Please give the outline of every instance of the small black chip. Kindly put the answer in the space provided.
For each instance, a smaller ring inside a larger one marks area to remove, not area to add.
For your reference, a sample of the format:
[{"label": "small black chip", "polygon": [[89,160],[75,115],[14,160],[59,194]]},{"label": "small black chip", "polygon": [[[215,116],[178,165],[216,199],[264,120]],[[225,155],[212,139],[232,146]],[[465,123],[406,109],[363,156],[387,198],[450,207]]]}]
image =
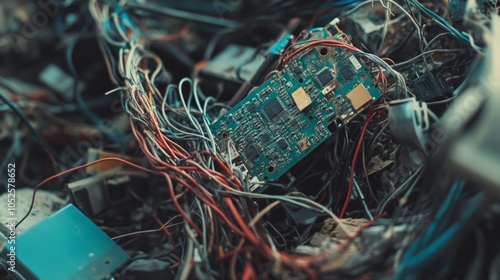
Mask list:
[{"label": "small black chip", "polygon": [[249,143],[249,144],[253,142],[253,140],[251,136],[252,135],[247,135],[246,138],[246,142]]},{"label": "small black chip", "polygon": [[292,119],[289,124],[291,128],[292,127],[295,127],[298,123],[298,122],[296,119]]},{"label": "small black chip", "polygon": [[286,114],[282,116],[282,118],[283,122],[288,122],[290,119],[290,117]]},{"label": "small black chip", "polygon": [[259,154],[257,150],[254,145],[250,145],[245,148],[245,155],[248,160],[253,160],[258,157]]},{"label": "small black chip", "polygon": [[351,79],[355,74],[355,72],[353,70],[350,66],[344,66],[340,71],[340,73],[344,80],[347,81]]},{"label": "small black chip", "polygon": [[283,111],[283,108],[281,104],[277,98],[273,98],[267,105],[266,104],[263,110],[264,114],[266,115],[269,120],[272,120]]},{"label": "small black chip", "polygon": [[247,106],[247,109],[249,112],[253,112],[254,111],[256,107],[253,103],[249,103]]},{"label": "small black chip", "polygon": [[299,124],[302,129],[307,128],[308,127],[308,123],[305,121],[301,121],[303,122],[299,122],[301,123]]},{"label": "small black chip", "polygon": [[293,72],[298,75],[301,73],[302,73],[302,69],[298,66],[293,68]]},{"label": "small black chip", "polygon": [[283,139],[281,139],[277,141],[277,143],[278,147],[282,150],[284,150],[288,147],[287,142]]},{"label": "small black chip", "polygon": [[270,136],[266,133],[265,133],[260,136],[260,137],[262,141],[262,142],[266,143],[270,141]]},{"label": "small black chip", "polygon": [[324,69],[317,73],[316,76],[318,80],[322,86],[325,86],[330,83],[334,80],[334,77],[331,72],[330,69],[326,68],[324,68]]}]

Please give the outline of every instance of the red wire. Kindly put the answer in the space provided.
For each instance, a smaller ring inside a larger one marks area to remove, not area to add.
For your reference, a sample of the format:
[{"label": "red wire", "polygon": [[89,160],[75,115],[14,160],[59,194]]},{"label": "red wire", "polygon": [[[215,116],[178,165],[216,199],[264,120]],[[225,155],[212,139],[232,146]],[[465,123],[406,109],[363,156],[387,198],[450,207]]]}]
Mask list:
[{"label": "red wire", "polygon": [[189,32],[189,26],[184,26],[183,28],[176,33],[160,36],[161,37],[152,38],[149,40],[156,41],[167,42],[171,41],[176,40],[188,34]]},{"label": "red wire", "polygon": [[177,245],[172,237],[171,233],[170,232],[167,227],[168,226],[163,226],[166,224],[160,220],[156,215],[156,213],[154,213],[153,217],[157,223],[157,224],[161,226],[162,229],[169,239],[174,249],[175,253],[179,259],[178,263],[179,263],[180,266],[180,256],[179,252],[177,248]]},{"label": "red wire", "polygon": [[321,45],[322,46],[334,47],[343,48],[356,52],[361,52],[359,49],[351,45],[349,45],[340,41],[331,39],[319,39],[321,40],[316,40],[308,41],[308,44],[297,48],[298,49],[291,50],[289,54],[288,53],[284,59],[282,64],[286,64],[287,63],[295,56],[301,52],[312,47]]},{"label": "red wire", "polygon": [[184,211],[180,205],[175,194],[171,178],[168,174],[162,172],[161,174],[165,177],[169,190],[171,196],[175,206],[179,213],[190,225],[197,233],[200,236],[202,236],[202,232],[190,218]]},{"label": "red wire", "polygon": [[257,278],[257,277],[253,268],[251,264],[250,263],[246,263],[241,280],[256,280]]},{"label": "red wire", "polygon": [[29,209],[26,215],[16,224],[16,228],[27,218],[29,214],[32,210],[33,206],[36,196],[36,191],[44,185],[49,182],[55,179],[64,175],[96,164],[101,162],[110,161],[118,161],[128,165],[152,174],[158,174],[158,172],[153,170],[148,169],[130,162],[120,158],[112,157],[107,157],[109,158],[104,158],[76,167],[67,170],[52,176],[44,180],[37,185],[34,189],[31,204]]},{"label": "red wire", "polygon": [[360,236],[365,229],[373,225],[373,223],[379,219],[384,217],[387,216],[387,212],[384,212],[374,217],[365,224],[360,227],[356,233],[349,238],[348,237],[347,242],[339,244],[338,247],[339,250],[343,249],[356,239],[356,238]]},{"label": "red wire", "polygon": [[138,235],[140,236],[137,236],[134,238],[124,243],[119,245],[120,247],[124,248],[126,246],[131,244],[136,241],[141,237],[143,236]]},{"label": "red wire", "polygon": [[206,151],[203,151],[199,154],[203,154],[211,156],[217,162],[221,168],[223,168],[225,172],[227,172],[231,177],[232,175],[232,181],[238,186],[239,190],[243,190],[243,187],[240,181],[234,175],[234,174],[220,158],[210,152]]},{"label": "red wire", "polygon": [[118,158],[114,157],[109,157],[107,158],[103,158],[83,165],[69,169],[58,174],[52,176],[39,183],[34,189],[38,189],[45,184],[59,177],[64,175],[96,164],[101,162],[110,161],[118,161],[124,163],[128,165],[144,171],[153,174],[158,174],[156,171],[148,169],[130,162],[123,159]]},{"label": "red wire", "polygon": [[245,237],[248,239],[253,243],[256,245],[262,245],[262,242],[259,242],[259,240],[247,225],[244,221],[242,217],[238,212],[231,199],[227,197],[226,196],[225,200],[229,208],[234,215],[237,222],[240,226],[245,234],[241,235]]},{"label": "red wire", "polygon": [[303,266],[305,267],[302,267],[302,269],[309,277],[309,279],[313,279],[314,280],[318,279],[316,272],[311,268],[307,266]]},{"label": "red wire", "polygon": [[367,127],[370,122],[376,114],[373,114],[369,113],[366,123],[365,123],[361,133],[360,138],[353,157],[351,165],[350,179],[349,181],[348,192],[341,212],[339,216],[341,219],[344,216],[348,206],[352,193],[353,181],[354,171],[356,163],[356,159],[359,153]]}]

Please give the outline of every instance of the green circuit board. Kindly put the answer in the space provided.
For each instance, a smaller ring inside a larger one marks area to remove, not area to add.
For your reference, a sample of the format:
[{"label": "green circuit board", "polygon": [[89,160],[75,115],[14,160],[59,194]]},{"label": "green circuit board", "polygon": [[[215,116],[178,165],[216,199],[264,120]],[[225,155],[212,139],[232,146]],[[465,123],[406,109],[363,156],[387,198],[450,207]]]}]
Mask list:
[{"label": "green circuit board", "polygon": [[[350,51],[344,48],[317,46],[306,50],[293,57],[280,71],[274,73],[257,88],[250,92],[247,97],[211,125],[212,130],[219,152],[245,171],[261,180],[276,180],[332,135],[331,124],[344,125],[383,95],[375,84],[365,64]],[[328,38],[350,44],[349,38],[333,24],[329,24],[312,35],[311,40]]]}]

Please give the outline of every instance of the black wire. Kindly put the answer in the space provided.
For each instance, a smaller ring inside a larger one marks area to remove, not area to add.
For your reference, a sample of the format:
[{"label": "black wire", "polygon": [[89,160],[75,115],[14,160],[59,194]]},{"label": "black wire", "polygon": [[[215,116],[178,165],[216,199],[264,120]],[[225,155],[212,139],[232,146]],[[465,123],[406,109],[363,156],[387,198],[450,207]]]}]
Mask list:
[{"label": "black wire", "polygon": [[367,157],[370,158],[373,153],[373,150],[376,143],[378,139],[387,128],[389,124],[389,122],[386,122],[381,128],[375,135],[371,141],[370,146],[368,150]]},{"label": "black wire", "polygon": [[[396,53],[400,51],[405,47],[409,40],[413,35],[413,34],[417,29],[415,28],[408,32],[407,36],[403,39],[397,48],[390,53],[392,54]],[[405,51],[406,53],[406,50]]]},{"label": "black wire", "polygon": [[125,138],[112,134],[106,127],[102,126],[102,122],[101,118],[90,109],[88,105],[83,98],[80,91],[78,90],[78,86],[80,81],[77,69],[76,69],[72,59],[74,49],[82,37],[86,34],[90,27],[92,23],[90,20],[85,25],[76,36],[74,40],[70,43],[66,50],[66,58],[69,69],[74,79],[73,88],[73,92],[80,107],[82,113],[90,120],[96,125],[100,126],[99,128],[108,139],[112,140],[117,143],[120,143]]},{"label": "black wire", "polygon": [[[345,150],[349,150],[348,151],[345,157],[341,158],[344,159],[344,168],[342,174],[341,172],[340,181],[338,185],[339,186],[341,186],[337,196],[338,200],[338,201],[337,205],[341,200],[341,196],[344,200],[348,190],[349,178],[349,177],[352,158],[354,154],[356,145],[355,144],[359,139],[361,135],[361,130],[359,127],[357,134],[355,138],[356,141],[348,141],[348,144],[350,144],[350,148]],[[352,125],[351,123],[351,126],[345,128],[347,132]],[[333,196],[332,194],[331,197]]]},{"label": "black wire", "polygon": [[162,15],[169,17],[178,18],[190,21],[198,22],[205,25],[206,24],[213,26],[239,28],[244,26],[243,23],[236,21],[219,17],[219,18],[207,15],[200,14],[179,10],[174,9],[169,7],[156,5],[136,4],[127,3],[124,9],[140,10],[151,13],[155,14]]},{"label": "black wire", "polygon": [[28,210],[26,214],[20,220],[15,226],[16,229],[29,215],[31,213],[34,206],[35,199],[37,191],[36,187],[33,191],[32,198],[29,209]]},{"label": "black wire", "polygon": [[49,144],[46,140],[38,131],[34,129],[30,123],[28,118],[21,109],[20,109],[13,103],[1,92],[0,93],[0,99],[2,99],[5,103],[7,105],[20,117],[22,121],[28,128],[33,135],[37,138],[40,143],[47,151],[51,153],[54,158],[59,162],[62,163],[62,161],[57,153]]},{"label": "black wire", "polygon": [[477,227],[474,231],[475,239],[476,242],[474,258],[472,260],[466,275],[465,279],[467,280],[482,279],[481,275],[484,270],[486,246],[486,241],[481,227]]}]

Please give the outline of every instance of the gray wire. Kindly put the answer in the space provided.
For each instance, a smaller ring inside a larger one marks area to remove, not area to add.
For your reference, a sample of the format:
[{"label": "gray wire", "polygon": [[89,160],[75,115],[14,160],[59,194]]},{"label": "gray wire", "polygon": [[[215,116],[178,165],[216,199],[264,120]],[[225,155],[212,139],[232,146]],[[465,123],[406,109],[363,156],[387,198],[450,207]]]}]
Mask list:
[{"label": "gray wire", "polygon": [[[420,27],[419,25],[411,15],[398,3],[393,0],[385,0],[385,1],[390,3],[397,7],[398,8],[407,16],[408,16],[417,30],[417,31],[419,35],[419,43],[421,46],[423,42],[426,46],[427,44],[424,37],[422,36]],[[368,0],[366,1],[361,3],[352,9],[342,14],[344,15],[344,16],[352,13],[363,6],[369,4],[373,4],[373,0]]]},{"label": "gray wire", "polygon": [[355,179],[353,177],[353,181],[356,188],[357,192],[360,197],[361,201],[370,220],[373,220],[373,216],[369,210],[369,209],[366,203],[365,198],[362,192],[360,187]]},{"label": "gray wire", "polygon": [[389,202],[393,200],[396,196],[400,194],[410,182],[418,176],[421,176],[421,173],[423,169],[423,167],[421,166],[398,187],[386,200],[381,207],[378,213],[379,215],[382,214],[385,208]]},{"label": "gray wire", "polygon": [[[179,271],[176,275],[175,279],[178,280],[186,280],[189,276],[191,260],[193,259],[194,247],[194,243],[192,238],[187,238],[187,245],[186,249],[187,253],[182,264],[182,266]],[[187,231],[189,232],[190,231],[189,227],[187,227]]]},{"label": "gray wire", "polygon": [[437,123],[441,122],[440,121],[439,117],[433,112],[431,110],[427,109],[427,112],[430,117]]},{"label": "gray wire", "polygon": [[207,246],[207,235],[205,213],[204,209],[201,204],[198,198],[196,198],[195,201],[199,209],[202,222],[203,241],[203,249],[205,249],[201,252],[205,257],[206,259],[208,251]]},{"label": "gray wire", "polygon": [[397,63],[391,67],[395,68],[408,64],[409,64],[421,58],[421,57],[431,53],[437,52],[450,53],[457,52],[461,52],[464,50],[462,49],[436,49],[432,50],[426,51],[408,60],[403,62]]}]

